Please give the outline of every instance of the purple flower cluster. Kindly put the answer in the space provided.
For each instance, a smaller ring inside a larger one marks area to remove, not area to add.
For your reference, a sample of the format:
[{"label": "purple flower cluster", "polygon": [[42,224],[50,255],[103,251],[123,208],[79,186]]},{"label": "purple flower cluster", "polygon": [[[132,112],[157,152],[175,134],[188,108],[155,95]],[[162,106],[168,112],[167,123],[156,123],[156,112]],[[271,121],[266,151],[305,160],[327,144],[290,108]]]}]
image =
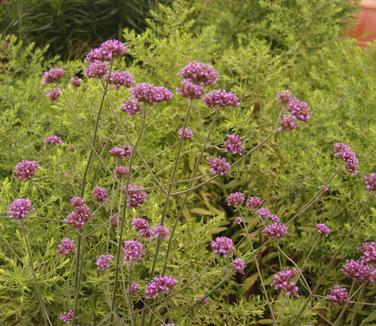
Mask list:
[{"label": "purple flower cluster", "polygon": [[235,218],[233,222],[234,224],[241,225],[243,222],[242,217],[239,216]]},{"label": "purple flower cluster", "polygon": [[76,247],[75,242],[71,239],[67,238],[63,238],[60,242],[57,249],[57,253],[60,255],[65,255],[69,254],[77,252],[76,251]]},{"label": "purple flower cluster", "polygon": [[108,71],[108,66],[106,63],[99,61],[94,61],[90,63],[89,64],[86,68],[84,73],[87,78],[98,78],[102,77],[106,75]]},{"label": "purple flower cluster", "polygon": [[[126,197],[127,203],[127,207],[130,208],[137,208],[143,204],[146,200],[148,196],[146,192],[144,191],[142,186],[134,184],[129,184],[128,187]],[[125,192],[126,191],[126,187],[122,186],[120,191]]]},{"label": "purple flower cluster", "polygon": [[181,77],[188,81],[192,82],[193,84],[205,86],[211,85],[216,82],[218,78],[218,74],[214,68],[210,65],[205,63],[195,61],[189,63],[181,69],[179,73]]},{"label": "purple flower cluster", "polygon": [[162,225],[158,225],[153,228],[153,233],[157,239],[168,239],[169,235],[169,230],[166,226]]},{"label": "purple flower cluster", "polygon": [[204,101],[206,105],[210,108],[217,107],[222,107],[222,108],[231,106],[232,107],[238,107],[240,104],[239,98],[233,93],[225,90],[216,90],[209,93],[204,97]]},{"label": "purple flower cluster", "polygon": [[156,86],[152,84],[146,83],[140,83],[131,89],[131,92],[132,96],[140,102],[142,102],[146,104],[151,105],[154,103],[158,103],[163,101],[167,101],[171,99],[173,95],[167,88],[160,86]]},{"label": "purple flower cluster", "polygon": [[318,223],[320,224],[316,224],[316,228],[319,234],[327,236],[329,235],[331,231],[329,227],[327,226],[329,225]]},{"label": "purple flower cluster", "polygon": [[178,92],[181,96],[186,97],[192,99],[199,99],[203,95],[204,91],[203,87],[192,82],[188,80],[183,80],[181,83],[180,88],[178,88]]},{"label": "purple flower cluster", "polygon": [[126,240],[123,247],[124,251],[124,262],[131,262],[136,261],[141,259],[144,252],[143,250],[143,246],[139,241],[135,240]]},{"label": "purple flower cluster", "polygon": [[257,197],[252,197],[252,196],[247,199],[246,206],[250,209],[255,209],[262,206],[264,202],[265,201],[261,198]]},{"label": "purple flower cluster", "polygon": [[266,226],[263,230],[263,232],[264,234],[278,238],[280,238],[284,237],[287,233],[287,228],[283,223],[277,222]]},{"label": "purple flower cluster", "polygon": [[287,115],[283,115],[280,120],[280,126],[278,129],[278,131],[290,131],[297,128],[296,118],[292,115],[291,114]]},{"label": "purple flower cluster", "polygon": [[235,258],[233,261],[233,267],[235,271],[240,273],[241,274],[245,274],[246,263],[240,258]]},{"label": "purple flower cluster", "polygon": [[137,293],[140,289],[140,285],[137,283],[133,283],[129,286],[128,291],[130,293]]},{"label": "purple flower cluster", "polygon": [[293,295],[297,297],[298,297],[299,288],[297,287],[295,282],[291,281],[291,279],[295,277],[298,273],[296,269],[286,269],[274,275],[273,280],[273,287],[278,290],[279,289],[284,291],[288,296]]},{"label": "purple flower cluster", "polygon": [[361,245],[361,250],[363,254],[364,255],[360,258],[367,263],[375,263],[376,265],[376,242],[366,242]]},{"label": "purple flower cluster", "polygon": [[151,230],[149,222],[145,218],[139,217],[138,218],[134,218],[132,221],[132,227],[138,232],[140,236],[145,238],[150,240],[153,235],[153,230]]},{"label": "purple flower cluster", "polygon": [[60,88],[54,88],[56,89],[52,89],[48,91],[47,91],[46,95],[49,99],[51,101],[55,101],[60,97],[61,93],[61,89]]},{"label": "purple flower cluster", "polygon": [[217,158],[210,159],[208,160],[209,164],[211,173],[216,176],[219,175],[224,176],[228,174],[231,168],[231,166],[229,162],[224,158],[219,157]]},{"label": "purple flower cluster", "polygon": [[264,219],[268,219],[273,215],[269,210],[269,209],[262,207],[257,210],[257,214],[260,218],[266,220]]},{"label": "purple flower cluster", "polygon": [[138,100],[134,98],[131,97],[123,102],[121,107],[120,109],[124,112],[126,112],[129,116],[134,115],[140,112],[141,110],[141,108]]},{"label": "purple flower cluster", "polygon": [[223,236],[219,237],[215,237],[217,238],[213,241],[212,240],[210,245],[212,250],[215,254],[217,254],[226,257],[232,256],[235,250],[234,244],[230,238]]},{"label": "purple flower cluster", "polygon": [[155,276],[151,281],[146,287],[145,292],[147,300],[148,299],[154,299],[158,297],[160,295],[169,291],[175,287],[177,283],[176,279],[172,277],[168,276]]},{"label": "purple flower cluster", "polygon": [[115,171],[116,176],[119,178],[121,178],[128,175],[129,171],[128,167],[121,165],[120,165],[116,167],[114,173]]},{"label": "purple flower cluster", "polygon": [[30,161],[24,160],[20,162],[15,166],[15,171],[16,177],[20,180],[28,180],[32,178],[38,170],[39,168],[39,163],[36,161]]},{"label": "purple flower cluster", "polygon": [[345,163],[346,167],[347,170],[354,176],[358,174],[358,170],[359,164],[357,157],[355,153],[347,144],[342,143],[338,143],[334,145],[335,155]]},{"label": "purple flower cluster", "polygon": [[45,138],[44,143],[46,145],[60,145],[62,144],[62,140],[59,136],[55,135],[50,135]]},{"label": "purple flower cluster", "polygon": [[117,214],[116,214],[112,216],[111,216],[109,220],[110,225],[114,227],[118,226],[120,222],[120,220]]},{"label": "purple flower cluster", "polygon": [[73,321],[75,319],[75,315],[73,310],[71,309],[59,315],[58,319],[64,322],[64,323],[68,323]]},{"label": "purple flower cluster", "polygon": [[15,200],[9,205],[8,209],[8,213],[10,218],[20,220],[25,218],[32,210],[32,201],[28,198],[20,198]]},{"label": "purple flower cluster", "polygon": [[287,90],[283,90],[279,92],[278,96],[278,100],[283,104],[287,104],[291,96],[292,96],[291,91]]},{"label": "purple flower cluster", "polygon": [[230,152],[234,154],[242,155],[244,151],[244,146],[239,136],[235,134],[228,134],[226,139],[225,144],[224,152]]},{"label": "purple flower cluster", "polygon": [[193,135],[193,131],[192,133],[191,129],[187,128],[183,129],[185,128],[180,128],[178,131],[178,137],[181,138],[188,140],[192,139]]},{"label": "purple flower cluster", "polygon": [[348,292],[346,288],[341,287],[337,285],[337,286],[332,287],[330,290],[330,294],[328,295],[328,299],[333,302],[337,303],[342,304],[348,303],[350,300]]},{"label": "purple flower cluster", "polygon": [[93,215],[89,207],[85,204],[85,200],[82,198],[78,197],[74,196],[76,197],[72,197],[71,201],[70,201],[73,208],[73,210],[64,220],[65,223],[69,224],[73,227],[76,228],[80,228],[84,226]]},{"label": "purple flower cluster", "polygon": [[245,200],[245,196],[243,193],[239,192],[234,192],[227,196],[227,200],[226,198],[227,204],[229,206],[239,206],[243,204]]},{"label": "purple flower cluster", "polygon": [[101,203],[105,202],[108,198],[108,193],[106,189],[102,187],[95,187],[92,192],[92,196],[96,201]]},{"label": "purple flower cluster", "polygon": [[48,84],[58,82],[64,75],[64,71],[62,68],[56,67],[57,68],[52,68],[49,70],[43,73],[42,82],[44,84]]},{"label": "purple flower cluster", "polygon": [[290,96],[290,97],[287,104],[288,111],[297,119],[304,122],[307,122],[310,118],[311,117],[308,104],[306,102],[302,101],[299,100],[292,96]]},{"label": "purple flower cluster", "polygon": [[108,80],[109,84],[113,84],[115,87],[115,89],[119,89],[122,85],[123,86],[127,88],[131,87],[134,83],[134,79],[131,73],[127,71],[113,71],[108,78]]},{"label": "purple flower cluster", "polygon": [[101,46],[90,51],[87,55],[85,59],[85,61],[89,62],[102,61],[111,61],[115,58],[117,57],[121,57],[125,55],[127,49],[125,44],[117,40],[109,40],[99,45]]},{"label": "purple flower cluster", "polygon": [[132,149],[130,146],[126,145],[122,147],[114,147],[109,150],[109,154],[112,156],[122,160],[129,160],[132,154]]},{"label": "purple flower cluster", "polygon": [[96,261],[96,265],[98,270],[104,271],[106,269],[110,267],[110,264],[112,260],[114,257],[111,255],[99,255],[97,260]]},{"label": "purple flower cluster", "polygon": [[367,191],[371,194],[375,196],[376,196],[376,173],[373,172],[368,175],[364,177],[366,188]]},{"label": "purple flower cluster", "polygon": [[70,81],[71,85],[76,88],[80,87],[82,80],[78,77],[72,77]]},{"label": "purple flower cluster", "polygon": [[359,282],[365,282],[372,281],[371,278],[375,276],[373,276],[374,271],[374,267],[367,263],[361,259],[359,260],[347,260],[344,265],[342,270],[345,276],[353,279]]}]

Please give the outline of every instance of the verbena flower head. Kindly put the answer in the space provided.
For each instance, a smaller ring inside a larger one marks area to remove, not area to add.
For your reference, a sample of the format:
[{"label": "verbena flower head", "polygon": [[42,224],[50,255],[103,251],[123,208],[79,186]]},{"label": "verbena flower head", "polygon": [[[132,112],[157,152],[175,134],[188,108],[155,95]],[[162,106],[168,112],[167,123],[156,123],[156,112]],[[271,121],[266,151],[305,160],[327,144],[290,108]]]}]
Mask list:
[{"label": "verbena flower head", "polygon": [[117,40],[113,39],[114,40],[109,40],[103,43],[97,48],[94,49],[89,52],[85,59],[85,61],[89,62],[93,62],[98,60],[101,61],[111,61],[117,57],[121,57],[125,55],[127,48],[125,44]]},{"label": "verbena flower head", "polygon": [[[146,200],[148,196],[146,192],[144,191],[142,186],[133,184],[129,184],[128,186],[126,198],[127,202],[127,207],[130,208],[137,208],[143,204]],[[122,192],[125,192],[126,188],[125,186],[122,186],[121,189]]]},{"label": "verbena flower head", "polygon": [[168,276],[155,276],[151,281],[151,282],[147,284],[145,291],[146,298],[149,299],[154,299],[158,297],[160,295],[166,293],[175,287],[177,283],[176,279],[172,277]]},{"label": "verbena flower head", "polygon": [[70,203],[73,208],[77,207],[82,206],[85,204],[85,199],[81,197],[75,196],[70,199]]},{"label": "verbena flower head", "polygon": [[188,128],[180,128],[178,131],[178,137],[181,138],[188,140],[192,139],[193,137],[193,132]]},{"label": "verbena flower head", "polygon": [[150,227],[149,221],[148,220],[141,217],[136,217],[138,218],[133,218],[131,223],[133,228],[137,231],[139,231],[143,229],[149,229]]},{"label": "verbena flower head", "polygon": [[123,177],[128,175],[129,171],[128,167],[121,165],[120,165],[115,168],[115,172],[116,176],[120,179],[123,178]]},{"label": "verbena flower head", "polygon": [[225,143],[224,152],[230,152],[233,154],[235,154],[242,155],[244,151],[244,146],[239,136],[235,134],[228,134]]},{"label": "verbena flower head", "polygon": [[264,201],[262,198],[256,197],[252,197],[252,196],[247,199],[246,206],[250,209],[255,209],[261,207],[263,205]]},{"label": "verbena flower head", "polygon": [[101,203],[105,202],[108,198],[108,193],[106,189],[102,187],[95,187],[92,192],[92,196],[94,199],[95,200]]},{"label": "verbena flower head", "polygon": [[9,205],[8,209],[8,213],[10,218],[20,220],[25,218],[32,210],[32,201],[28,198],[20,198],[15,200]]},{"label": "verbena flower head", "polygon": [[280,126],[278,129],[278,131],[290,131],[297,128],[296,118],[291,114],[287,115],[283,115],[280,120]]},{"label": "verbena flower head", "polygon": [[119,147],[114,147],[109,150],[109,154],[112,156],[122,160],[129,160],[132,154],[132,149],[131,147],[126,145],[127,146]]},{"label": "verbena flower head", "polygon": [[240,258],[235,258],[233,262],[233,267],[235,271],[241,274],[243,274],[245,273],[246,263]]},{"label": "verbena flower head", "polygon": [[62,143],[62,141],[60,137],[56,135],[50,135],[45,138],[44,143],[46,145],[61,145]]},{"label": "verbena flower head", "polygon": [[78,77],[72,77],[70,81],[71,85],[76,88],[80,87],[81,85],[82,80]]},{"label": "verbena flower head", "polygon": [[140,102],[150,105],[164,101],[170,100],[173,96],[172,92],[170,92],[167,88],[160,86],[156,86],[152,84],[146,83],[140,83],[131,89],[132,96]]},{"label": "verbena flower head", "polygon": [[284,237],[287,233],[287,227],[283,224],[279,222],[268,225],[263,230],[263,232],[264,234],[278,238],[280,238]]},{"label": "verbena flower head", "polygon": [[290,91],[288,90],[283,90],[279,92],[278,97],[279,101],[284,104],[287,104],[289,100],[292,95]]},{"label": "verbena flower head", "polygon": [[48,84],[58,82],[64,75],[64,71],[62,68],[56,67],[57,68],[52,68],[49,70],[43,73],[42,83],[44,84]]},{"label": "verbena flower head", "polygon": [[342,143],[338,143],[334,145],[335,155],[345,163],[346,167],[347,170],[354,176],[358,174],[358,170],[359,164],[357,157],[355,153],[347,144]]},{"label": "verbena flower head", "polygon": [[121,109],[122,111],[127,113],[129,116],[134,115],[140,112],[141,111],[141,107],[138,100],[132,97],[122,103]]},{"label": "verbena flower head", "polygon": [[130,72],[126,71],[113,71],[108,78],[108,80],[109,84],[113,84],[115,87],[115,89],[119,89],[122,85],[123,86],[127,88],[131,87],[134,83],[135,82],[133,76]]},{"label": "verbena flower head", "polygon": [[243,193],[239,192],[236,192],[229,194],[226,200],[228,206],[239,206],[243,204],[245,200],[245,196]]},{"label": "verbena flower head", "polygon": [[345,276],[346,276],[360,282],[366,282],[369,280],[370,272],[370,266],[367,265],[364,261],[360,260],[347,260],[344,265],[342,270]]},{"label": "verbena flower head", "polygon": [[77,252],[76,251],[76,246],[74,240],[73,240],[69,238],[63,238],[60,242],[57,249],[57,253],[60,255],[65,255],[69,254]]},{"label": "verbena flower head", "polygon": [[311,117],[308,104],[306,102],[302,101],[301,101],[291,96],[287,103],[288,110],[295,118],[304,122],[307,122],[310,118]]},{"label": "verbena flower head", "polygon": [[235,218],[233,222],[235,224],[240,225],[244,222],[243,221],[242,217],[239,216]]},{"label": "verbena flower head", "polygon": [[348,292],[346,288],[341,287],[337,285],[337,286],[332,287],[330,290],[330,294],[328,295],[328,299],[333,302],[340,304],[345,304],[349,302],[350,300]]},{"label": "verbena flower head", "polygon": [[224,158],[219,157],[217,158],[209,159],[208,162],[209,162],[210,170],[213,175],[217,175],[226,176],[229,172],[231,168],[231,166],[229,162]]},{"label": "verbena flower head", "polygon": [[126,240],[123,247],[124,251],[124,262],[130,262],[137,261],[141,259],[144,252],[143,251],[143,246],[139,241],[135,240]]},{"label": "verbena flower head", "polygon": [[72,322],[75,318],[75,315],[73,310],[71,309],[59,315],[58,319],[64,322],[64,323],[68,323]]},{"label": "verbena flower head", "polygon": [[169,235],[169,230],[166,226],[162,225],[158,225],[153,228],[153,232],[154,236],[158,239],[168,239]]},{"label": "verbena flower head", "polygon": [[74,209],[64,220],[64,222],[70,225],[75,228],[80,228],[84,226],[89,220],[93,215],[89,207],[85,204],[82,204],[84,205],[74,207]]},{"label": "verbena flower head", "polygon": [[329,191],[329,187],[326,185],[324,186],[323,186],[321,190],[323,194],[324,192],[324,194],[327,193]]},{"label": "verbena flower head", "polygon": [[257,214],[260,218],[265,219],[266,219],[270,218],[273,214],[266,208],[262,208],[264,207],[257,209]]},{"label": "verbena flower head", "polygon": [[15,173],[16,177],[20,180],[28,180],[32,178],[38,170],[39,168],[39,163],[36,161],[30,161],[24,160],[20,162],[15,166]]},{"label": "verbena flower head", "polygon": [[60,97],[61,93],[61,89],[59,88],[54,88],[56,89],[52,89],[48,91],[47,91],[46,95],[50,101],[55,101]]},{"label": "verbena flower head", "polygon": [[363,255],[361,259],[367,263],[376,263],[376,242],[366,242],[361,245],[361,250],[363,254]]},{"label": "verbena flower head", "polygon": [[230,238],[223,236],[219,237],[215,237],[217,238],[213,241],[211,241],[211,248],[214,253],[226,257],[232,256],[235,250],[234,244]]},{"label": "verbena flower head", "polygon": [[185,79],[197,85],[201,85],[206,86],[214,84],[218,78],[218,74],[214,68],[210,65],[202,62],[195,61],[189,63],[184,67],[180,70],[179,75]]},{"label": "verbena flower head", "polygon": [[116,214],[112,216],[111,216],[109,220],[110,225],[114,227],[118,226],[120,222],[119,216]]},{"label": "verbena flower head", "polygon": [[137,293],[140,289],[140,285],[137,283],[133,283],[129,286],[128,291],[130,293]]},{"label": "verbena flower head", "polygon": [[297,287],[295,282],[291,281],[291,279],[295,277],[298,273],[296,269],[287,269],[278,273],[273,276],[273,287],[277,290],[283,290],[288,296],[293,295],[298,297],[299,288]]},{"label": "verbena flower head", "polygon": [[99,255],[97,260],[96,263],[97,269],[103,271],[111,266],[110,265],[110,264],[113,258],[114,258],[113,255]]},{"label": "verbena flower head", "polygon": [[177,90],[180,95],[191,99],[197,99],[201,98],[204,92],[204,90],[202,86],[195,84],[192,82],[188,80],[183,80],[180,86]]},{"label": "verbena flower head", "polygon": [[106,75],[108,71],[108,66],[107,64],[100,61],[96,61],[89,63],[85,70],[85,76],[88,78],[98,78],[102,77]]},{"label": "verbena flower head", "polygon": [[319,223],[320,224],[316,224],[316,228],[319,234],[327,236],[329,235],[331,231],[328,225]]},{"label": "verbena flower head", "polygon": [[207,94],[204,98],[204,102],[209,108],[218,107],[222,107],[222,108],[231,106],[232,107],[238,107],[240,104],[239,98],[233,93],[225,90],[216,90]]},{"label": "verbena flower head", "polygon": [[371,194],[375,196],[376,196],[376,173],[372,173],[364,177],[366,188],[367,191]]}]

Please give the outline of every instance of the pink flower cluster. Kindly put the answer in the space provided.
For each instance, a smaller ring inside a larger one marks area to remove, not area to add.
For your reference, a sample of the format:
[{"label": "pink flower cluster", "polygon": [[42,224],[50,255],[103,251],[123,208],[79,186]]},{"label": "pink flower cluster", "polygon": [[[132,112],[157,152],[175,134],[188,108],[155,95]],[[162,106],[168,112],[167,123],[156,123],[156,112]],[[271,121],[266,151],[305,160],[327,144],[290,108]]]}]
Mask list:
[{"label": "pink flower cluster", "polygon": [[180,128],[178,131],[178,137],[181,138],[188,140],[192,139],[193,137],[193,132],[188,128],[182,129],[184,128]]},{"label": "pink flower cluster", "polygon": [[16,178],[20,180],[28,180],[32,178],[38,170],[39,168],[39,163],[36,161],[30,161],[24,160],[16,164],[15,169]]},{"label": "pink flower cluster", "polygon": [[206,86],[214,84],[218,78],[218,74],[214,68],[210,65],[202,62],[195,61],[189,63],[181,69],[179,73],[181,77],[190,82],[197,85]]},{"label": "pink flower cluster", "polygon": [[287,228],[283,223],[277,222],[266,226],[263,230],[263,233],[270,236],[278,238],[280,238],[284,237],[287,233]]},{"label": "pink flower cluster", "polygon": [[120,165],[116,167],[114,172],[115,172],[116,175],[119,179],[123,177],[128,175],[129,171],[128,167]]},{"label": "pink flower cluster", "polygon": [[126,240],[123,247],[124,251],[124,262],[132,262],[137,261],[141,259],[144,252],[143,250],[143,246],[139,241],[135,240]]},{"label": "pink flower cluster", "polygon": [[82,80],[78,77],[72,77],[70,81],[71,85],[76,88],[80,87]]},{"label": "pink flower cluster", "polygon": [[123,86],[127,88],[131,87],[134,83],[135,82],[133,77],[131,73],[127,71],[113,71],[108,78],[109,85],[110,84],[115,85],[115,89],[119,89],[122,85]]},{"label": "pink flower cluster", "polygon": [[245,200],[245,196],[243,193],[239,192],[236,192],[229,194],[226,200],[228,206],[239,206],[243,204]]},{"label": "pink flower cluster", "polygon": [[140,83],[131,89],[131,93],[133,97],[138,101],[150,105],[164,101],[172,100],[173,95],[170,91],[166,88],[161,86],[156,86],[152,84],[146,83]]},{"label": "pink flower cluster", "polygon": [[85,59],[85,61],[89,62],[102,61],[111,61],[117,57],[121,57],[125,55],[127,49],[125,44],[117,40],[109,40],[99,45],[101,46],[90,51],[87,55]]},{"label": "pink flower cluster", "polygon": [[280,120],[280,126],[278,129],[278,131],[290,131],[297,128],[297,124],[296,120],[297,120],[294,116],[290,114],[291,115],[283,115]]},{"label": "pink flower cluster", "polygon": [[287,105],[288,110],[295,118],[304,122],[306,122],[311,118],[310,114],[309,107],[307,103],[303,101],[301,101],[292,96],[290,96]]},{"label": "pink flower cluster", "polygon": [[98,78],[102,77],[106,75],[108,70],[108,66],[106,63],[99,61],[92,61],[94,62],[90,62],[88,66],[86,68],[84,73],[87,78]]},{"label": "pink flower cluster", "polygon": [[121,160],[129,160],[132,154],[132,149],[130,146],[126,145],[122,147],[114,147],[109,150],[109,154],[112,156],[117,158]]},{"label": "pink flower cluster", "polygon": [[98,270],[104,271],[106,269],[110,267],[110,264],[114,257],[111,255],[99,255],[97,260],[96,261],[96,265]]},{"label": "pink flower cluster", "polygon": [[357,260],[347,260],[344,265],[342,270],[345,276],[353,279],[359,282],[375,282],[375,267],[361,259]]},{"label": "pink flower cluster", "polygon": [[139,291],[140,289],[140,285],[137,283],[133,283],[129,286],[128,291],[130,293],[135,293]]},{"label": "pink flower cluster", "polygon": [[216,237],[216,239],[210,243],[211,248],[214,253],[226,257],[232,256],[235,250],[234,244],[230,238],[223,236],[219,236],[221,237]]},{"label": "pink flower cluster", "polygon": [[180,88],[178,88],[178,92],[181,96],[186,97],[192,99],[199,99],[203,95],[204,91],[203,87],[199,85],[194,84],[194,83],[188,80],[183,80],[181,83]]},{"label": "pink flower cluster", "polygon": [[106,189],[102,187],[95,187],[92,192],[92,196],[97,202],[101,203],[105,202],[108,198],[108,193]]},{"label": "pink flower cluster", "polygon": [[268,219],[273,215],[269,210],[269,209],[262,207],[257,210],[257,214],[260,218],[266,220],[264,219]]},{"label": "pink flower cluster", "polygon": [[293,295],[297,297],[299,296],[298,291],[299,293],[299,289],[294,281],[290,280],[295,277],[298,273],[296,269],[286,269],[274,275],[273,280],[273,287],[278,290],[279,289],[284,291],[288,296]]},{"label": "pink flower cluster", "polygon": [[75,243],[72,239],[68,238],[63,238],[60,242],[57,249],[57,253],[60,255],[65,255],[69,254],[77,252],[76,251],[76,247]]},{"label": "pink flower cluster", "polygon": [[71,308],[69,311],[63,312],[63,313],[59,315],[58,319],[64,322],[64,323],[68,323],[73,321],[75,319],[75,315],[73,310]]},{"label": "pink flower cluster", "polygon": [[240,258],[235,258],[233,261],[233,267],[235,271],[241,274],[245,274],[246,263]]},{"label": "pink flower cluster", "polygon": [[62,141],[60,137],[56,135],[50,135],[45,138],[44,143],[46,145],[61,145],[62,143]]},{"label": "pink flower cluster", "polygon": [[257,197],[252,197],[252,196],[247,199],[246,206],[250,209],[255,209],[262,206],[264,202],[265,201],[261,198]]},{"label": "pink flower cluster", "polygon": [[329,235],[331,231],[329,227],[327,226],[329,225],[318,223],[320,224],[316,224],[316,228],[319,234],[327,236]]},{"label": "pink flower cluster", "polygon": [[9,205],[8,210],[9,217],[12,219],[20,220],[25,218],[32,210],[32,201],[28,198],[20,198],[15,200]]},{"label": "pink flower cluster", "polygon": [[[129,208],[137,208],[143,204],[146,200],[148,196],[146,192],[144,191],[142,186],[134,184],[129,184],[128,187],[126,196],[127,206]],[[121,190],[125,194],[126,188],[127,187],[123,186],[122,185]]]},{"label": "pink flower cluster", "polygon": [[335,155],[345,163],[346,167],[347,170],[354,176],[358,174],[358,170],[359,164],[357,157],[355,153],[347,144],[341,143],[336,143],[334,146],[335,151]]},{"label": "pink flower cluster", "polygon": [[169,230],[166,226],[162,225],[156,225],[153,229],[153,233],[157,239],[168,239],[169,235]]},{"label": "pink flower cluster", "polygon": [[109,218],[109,222],[111,226],[115,227],[119,225],[120,221],[119,217],[116,213],[115,215],[113,215]]},{"label": "pink flower cluster", "polygon": [[337,286],[332,287],[330,290],[330,294],[328,295],[328,299],[333,302],[337,303],[342,304],[348,303],[350,300],[348,292],[346,288],[341,287],[337,285]]},{"label": "pink flower cluster", "polygon": [[49,70],[43,73],[42,83],[44,84],[48,84],[58,82],[64,75],[64,71],[62,68],[56,67],[57,68],[52,68]]},{"label": "pink flower cluster", "polygon": [[134,218],[132,221],[132,227],[138,232],[140,236],[145,238],[147,239],[151,239],[153,235],[153,231],[151,230],[149,222],[144,218],[140,217],[138,218]]},{"label": "pink flower cluster", "polygon": [[208,160],[209,164],[211,173],[216,176],[218,175],[225,176],[228,174],[231,168],[231,166],[229,162],[224,158],[219,157],[217,158],[210,159]]},{"label": "pink flower cluster", "polygon": [[234,219],[233,223],[239,225],[240,225],[244,222],[243,221],[242,217],[238,216]]},{"label": "pink flower cluster", "polygon": [[155,276],[151,281],[146,287],[145,292],[147,300],[148,299],[154,299],[158,297],[158,296],[167,292],[174,288],[176,286],[177,282],[175,278],[168,276]]},{"label": "pink flower cluster", "polygon": [[285,104],[287,104],[291,96],[292,96],[291,91],[287,90],[284,90],[280,91],[278,95],[278,100],[279,98],[280,103]]},{"label": "pink flower cluster", "polygon": [[209,108],[218,107],[222,107],[222,108],[231,106],[232,107],[238,107],[240,104],[239,98],[233,93],[225,90],[216,90],[207,94],[204,98],[204,102]]},{"label": "pink flower cluster", "polygon": [[140,112],[141,110],[141,108],[138,100],[134,98],[130,98],[127,100],[123,101],[122,105],[120,109],[124,112],[126,112],[129,116],[134,115]]},{"label": "pink flower cluster", "polygon": [[76,197],[72,197],[71,202],[72,208],[73,206],[73,210],[64,220],[64,222],[70,225],[75,228],[80,228],[84,226],[93,215],[89,207],[85,204],[85,200],[83,198],[74,196]]},{"label": "pink flower cluster", "polygon": [[50,101],[55,101],[60,97],[61,93],[61,89],[59,88],[54,88],[56,89],[52,89],[48,91],[47,91],[46,95]]},{"label": "pink flower cluster", "polygon": [[244,151],[244,146],[239,136],[235,134],[228,134],[225,143],[224,152],[230,152],[233,154],[242,155]]},{"label": "pink flower cluster", "polygon": [[375,196],[376,196],[376,173],[370,173],[370,174],[364,177],[366,188],[367,191],[371,194]]},{"label": "pink flower cluster", "polygon": [[363,254],[361,258],[361,259],[367,263],[372,263],[376,264],[376,242],[366,242],[361,245],[361,250]]}]

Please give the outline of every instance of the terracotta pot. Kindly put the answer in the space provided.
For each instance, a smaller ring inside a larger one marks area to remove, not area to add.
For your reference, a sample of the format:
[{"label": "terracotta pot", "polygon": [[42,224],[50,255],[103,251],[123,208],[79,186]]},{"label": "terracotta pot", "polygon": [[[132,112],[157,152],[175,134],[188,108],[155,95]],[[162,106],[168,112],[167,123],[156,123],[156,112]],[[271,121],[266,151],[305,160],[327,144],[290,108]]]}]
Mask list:
[{"label": "terracotta pot", "polygon": [[354,26],[348,33],[348,34],[356,39],[357,43],[361,46],[366,46],[371,41],[376,40],[376,0],[362,0],[360,4],[360,10],[358,14],[356,22]]}]

